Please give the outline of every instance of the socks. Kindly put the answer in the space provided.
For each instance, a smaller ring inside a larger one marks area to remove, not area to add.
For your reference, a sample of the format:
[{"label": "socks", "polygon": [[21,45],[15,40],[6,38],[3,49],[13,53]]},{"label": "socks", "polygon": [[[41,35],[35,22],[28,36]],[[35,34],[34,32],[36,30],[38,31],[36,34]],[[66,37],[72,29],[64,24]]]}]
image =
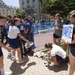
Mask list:
[{"label": "socks", "polygon": [[1,69],[0,72],[1,75],[4,75],[4,69]]}]

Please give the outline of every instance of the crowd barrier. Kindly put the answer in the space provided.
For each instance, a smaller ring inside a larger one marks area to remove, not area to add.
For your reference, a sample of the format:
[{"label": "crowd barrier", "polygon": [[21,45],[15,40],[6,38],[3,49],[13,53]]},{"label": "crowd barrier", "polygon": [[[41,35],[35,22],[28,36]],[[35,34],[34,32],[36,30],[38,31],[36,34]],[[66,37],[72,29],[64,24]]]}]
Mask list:
[{"label": "crowd barrier", "polygon": [[32,26],[33,30],[32,28],[34,34],[38,34],[42,32],[42,33],[45,32],[52,31],[54,26],[53,23],[49,22],[45,22],[45,23],[40,24],[42,23],[37,24],[33,24],[33,28]]}]

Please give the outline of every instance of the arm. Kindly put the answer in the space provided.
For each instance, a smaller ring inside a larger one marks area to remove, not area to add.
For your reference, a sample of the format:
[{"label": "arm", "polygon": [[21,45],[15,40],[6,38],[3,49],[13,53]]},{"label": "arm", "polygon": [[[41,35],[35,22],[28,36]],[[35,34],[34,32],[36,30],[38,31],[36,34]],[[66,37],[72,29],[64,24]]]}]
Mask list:
[{"label": "arm", "polygon": [[25,35],[26,34],[28,33],[28,29],[25,28],[24,31]]},{"label": "arm", "polygon": [[0,42],[0,46],[8,50],[9,51],[11,51],[11,48],[6,47],[2,42]]},{"label": "arm", "polygon": [[75,42],[75,34],[73,35],[73,39],[71,43],[72,44],[74,44]]},{"label": "arm", "polygon": [[28,43],[31,43],[19,33],[18,36],[23,40]]}]

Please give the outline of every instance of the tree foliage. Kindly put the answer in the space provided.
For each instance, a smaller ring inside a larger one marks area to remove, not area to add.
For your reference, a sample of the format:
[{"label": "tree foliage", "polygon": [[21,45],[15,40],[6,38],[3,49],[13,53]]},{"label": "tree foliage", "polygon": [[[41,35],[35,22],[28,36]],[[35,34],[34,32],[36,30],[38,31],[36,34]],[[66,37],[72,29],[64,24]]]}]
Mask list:
[{"label": "tree foliage", "polygon": [[16,9],[16,13],[17,15],[22,14],[20,15],[25,16],[25,11],[22,9],[18,9],[20,8]]},{"label": "tree foliage", "polygon": [[41,3],[43,12],[49,14],[54,15],[58,12],[60,12],[61,13],[63,17],[66,17],[70,11],[74,10],[75,8],[75,0],[39,0]]}]

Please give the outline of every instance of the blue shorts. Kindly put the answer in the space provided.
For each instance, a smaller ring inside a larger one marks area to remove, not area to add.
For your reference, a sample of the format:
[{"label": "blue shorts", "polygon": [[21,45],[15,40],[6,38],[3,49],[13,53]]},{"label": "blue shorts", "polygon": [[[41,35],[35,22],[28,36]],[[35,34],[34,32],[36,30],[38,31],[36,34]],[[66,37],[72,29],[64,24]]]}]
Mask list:
[{"label": "blue shorts", "polygon": [[65,61],[66,58],[64,59],[61,57],[57,55],[56,54],[56,58],[58,62],[62,62]]},{"label": "blue shorts", "polygon": [[14,49],[16,49],[20,47],[19,41],[18,38],[14,39],[12,39],[8,38],[8,42],[11,48],[12,47]]},{"label": "blue shorts", "polygon": [[3,53],[1,47],[0,48],[0,57],[4,56],[3,55]]}]

